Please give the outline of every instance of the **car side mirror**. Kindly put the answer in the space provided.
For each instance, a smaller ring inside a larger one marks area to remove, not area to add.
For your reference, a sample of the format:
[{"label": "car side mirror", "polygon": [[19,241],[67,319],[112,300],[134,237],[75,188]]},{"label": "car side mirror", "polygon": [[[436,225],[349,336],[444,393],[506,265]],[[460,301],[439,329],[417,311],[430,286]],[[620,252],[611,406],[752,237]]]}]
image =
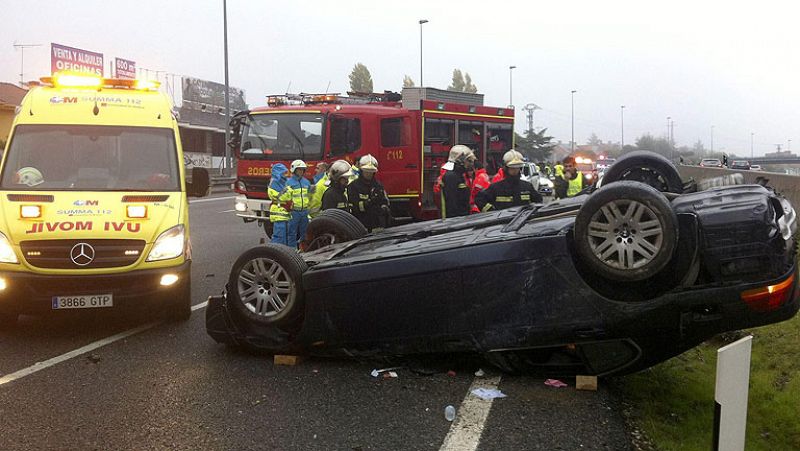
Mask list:
[{"label": "car side mirror", "polygon": [[208,195],[210,190],[210,176],[208,171],[206,168],[194,167],[191,173],[191,183],[187,179],[186,186],[186,190],[187,196],[194,197],[204,197]]}]

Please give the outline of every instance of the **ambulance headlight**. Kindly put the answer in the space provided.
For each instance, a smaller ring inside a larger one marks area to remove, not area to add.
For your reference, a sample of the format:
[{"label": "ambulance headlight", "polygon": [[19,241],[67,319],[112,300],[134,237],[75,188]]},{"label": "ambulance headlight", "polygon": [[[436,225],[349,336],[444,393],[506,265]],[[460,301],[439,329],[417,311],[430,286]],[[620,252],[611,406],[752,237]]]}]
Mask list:
[{"label": "ambulance headlight", "polygon": [[148,256],[147,261],[157,261],[175,258],[180,256],[184,252],[185,246],[185,233],[183,225],[177,225],[162,233],[155,242]]},{"label": "ambulance headlight", "polygon": [[0,262],[5,263],[18,263],[18,259],[10,242],[4,234],[0,233]]}]

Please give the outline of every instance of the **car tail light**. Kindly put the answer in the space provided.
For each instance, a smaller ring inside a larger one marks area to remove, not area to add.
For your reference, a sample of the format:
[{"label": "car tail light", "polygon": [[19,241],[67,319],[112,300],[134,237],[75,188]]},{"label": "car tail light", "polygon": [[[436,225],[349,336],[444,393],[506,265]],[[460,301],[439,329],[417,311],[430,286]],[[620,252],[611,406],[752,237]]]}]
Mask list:
[{"label": "car tail light", "polygon": [[753,311],[760,312],[767,312],[775,310],[784,304],[790,297],[794,288],[795,276],[793,273],[789,278],[777,284],[758,288],[745,291],[741,293],[741,298]]}]

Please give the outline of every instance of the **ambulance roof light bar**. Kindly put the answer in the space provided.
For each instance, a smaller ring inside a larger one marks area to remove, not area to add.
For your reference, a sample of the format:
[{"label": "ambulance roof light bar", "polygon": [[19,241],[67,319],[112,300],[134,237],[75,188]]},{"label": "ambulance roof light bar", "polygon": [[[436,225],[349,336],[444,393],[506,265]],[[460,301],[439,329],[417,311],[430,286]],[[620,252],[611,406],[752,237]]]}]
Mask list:
[{"label": "ambulance roof light bar", "polygon": [[157,90],[161,83],[157,81],[129,79],[105,78],[94,75],[88,74],[64,72],[58,72],[49,77],[44,77],[40,78],[41,83],[57,87],[104,88],[117,88],[143,90]]}]

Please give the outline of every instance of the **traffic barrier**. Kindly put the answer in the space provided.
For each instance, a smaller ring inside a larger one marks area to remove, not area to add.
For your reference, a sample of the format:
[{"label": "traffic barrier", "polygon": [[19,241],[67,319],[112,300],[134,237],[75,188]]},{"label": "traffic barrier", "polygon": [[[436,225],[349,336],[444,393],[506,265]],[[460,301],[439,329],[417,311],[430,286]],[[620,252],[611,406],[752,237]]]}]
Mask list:
[{"label": "traffic barrier", "polygon": [[761,177],[769,180],[769,185],[789,200],[796,209],[800,208],[800,176],[760,171],[738,170],[719,168],[692,166],[678,166],[679,172],[683,180],[693,179],[699,181],[703,179],[722,176],[737,173],[742,174],[746,184],[756,183],[756,178]]}]

